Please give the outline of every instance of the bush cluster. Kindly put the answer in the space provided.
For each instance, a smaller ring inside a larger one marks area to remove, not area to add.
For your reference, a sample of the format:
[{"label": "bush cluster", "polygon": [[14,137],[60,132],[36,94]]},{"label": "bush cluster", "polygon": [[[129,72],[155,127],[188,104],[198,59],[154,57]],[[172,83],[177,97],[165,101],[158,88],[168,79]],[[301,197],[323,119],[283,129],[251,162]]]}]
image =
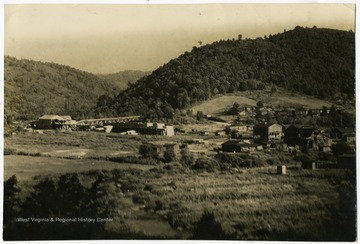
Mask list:
[{"label": "bush cluster", "polygon": [[261,167],[266,165],[266,163],[263,158],[258,158],[248,154],[238,154],[222,153],[218,153],[215,158],[218,160],[222,169],[227,169],[230,167]]},{"label": "bush cluster", "polygon": [[219,163],[215,160],[211,158],[207,157],[201,157],[203,158],[198,158],[195,162],[191,167],[192,170],[197,170],[211,172],[215,172],[215,171],[220,169],[220,167]]}]

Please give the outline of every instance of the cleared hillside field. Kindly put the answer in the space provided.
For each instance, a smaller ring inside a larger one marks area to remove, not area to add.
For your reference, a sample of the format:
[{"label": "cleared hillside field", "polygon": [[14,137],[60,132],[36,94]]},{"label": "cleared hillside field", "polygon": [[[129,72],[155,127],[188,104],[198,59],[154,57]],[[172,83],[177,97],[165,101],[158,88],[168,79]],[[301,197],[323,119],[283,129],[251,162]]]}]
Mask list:
[{"label": "cleared hillside field", "polygon": [[255,91],[251,93],[253,94],[244,95],[262,102],[265,103],[270,104],[274,107],[279,106],[277,105],[284,106],[303,106],[309,109],[322,108],[322,106],[330,107],[331,103],[328,101],[319,99],[309,96],[292,92],[286,91],[285,89],[277,88],[278,91],[274,93],[266,92],[268,91]]},{"label": "cleared hillside field", "polygon": [[242,95],[225,95],[221,96],[217,96],[217,97],[194,106],[191,108],[196,115],[196,111],[201,111],[205,114],[215,114],[224,112],[224,110],[230,107],[236,102],[242,105],[255,106],[256,104],[256,100],[250,99]]},{"label": "cleared hillside field", "polygon": [[272,106],[275,108],[278,106],[302,106],[309,109],[322,108],[322,106],[330,107],[331,105],[330,101],[322,100],[308,96],[289,92],[283,89],[278,88],[279,92],[271,93],[268,91],[254,91],[238,92],[234,94],[224,95],[217,96],[216,98],[206,101],[196,105],[191,108],[194,114],[201,110],[205,114],[217,114],[222,113],[226,110],[232,107],[235,102],[239,103],[242,106],[256,106],[256,103],[259,101]]}]

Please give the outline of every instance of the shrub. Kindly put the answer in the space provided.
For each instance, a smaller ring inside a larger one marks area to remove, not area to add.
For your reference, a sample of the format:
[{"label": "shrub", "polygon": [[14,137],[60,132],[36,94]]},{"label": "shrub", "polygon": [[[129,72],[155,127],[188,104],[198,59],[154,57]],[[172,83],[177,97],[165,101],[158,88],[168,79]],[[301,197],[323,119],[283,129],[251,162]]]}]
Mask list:
[{"label": "shrub", "polygon": [[[29,216],[40,217],[45,216],[49,218],[61,217],[66,218],[73,218],[74,216],[95,217],[109,216],[110,212],[110,206],[104,203],[108,195],[107,188],[103,185],[104,177],[100,175],[91,184],[83,185],[81,178],[77,173],[68,173],[57,177],[47,178],[35,185],[24,201],[18,216]],[[93,238],[100,232],[104,230],[104,223],[95,223],[90,225],[86,223],[79,222],[69,225],[55,222],[50,224],[31,224],[16,223],[17,235],[16,240],[42,240],[48,238],[59,240]]]},{"label": "shrub", "polygon": [[4,201],[3,224],[4,230],[3,234],[5,240],[9,240],[16,238],[16,228],[14,231],[14,226],[16,223],[16,219],[19,215],[19,209],[20,205],[21,205],[19,196],[19,192],[21,192],[21,188],[18,185],[17,177],[14,175],[4,182]]},{"label": "shrub", "polygon": [[166,216],[169,224],[172,228],[180,228],[184,229],[189,230],[193,229],[193,224],[200,219],[201,215],[201,212],[195,211],[190,211],[192,210],[185,207],[180,203],[178,202],[174,203],[169,204],[170,212],[169,210]]},{"label": "shrub", "polygon": [[[227,164],[231,166],[232,167],[245,167],[247,166],[244,160],[241,155],[237,154],[233,154],[221,153],[217,155],[216,154],[216,158],[220,164],[220,165]],[[225,168],[225,165],[224,167],[221,168]]]},{"label": "shrub", "polygon": [[191,167],[191,166],[194,162],[194,157],[190,151],[189,153],[189,150],[185,148],[181,150],[181,157],[180,162],[183,166],[187,167]]},{"label": "shrub", "polygon": [[156,159],[158,158],[158,154],[156,145],[148,143],[143,143],[145,144],[140,145],[139,149],[139,153],[143,158],[152,159]]},{"label": "shrub", "polygon": [[169,162],[175,161],[176,159],[176,155],[174,149],[171,147],[167,147],[164,153],[164,162],[168,163]]},{"label": "shrub", "polygon": [[148,191],[152,193],[153,194],[160,196],[164,196],[166,193],[166,192],[161,186],[155,185],[151,185],[147,184],[144,188],[144,191]]},{"label": "shrub", "polygon": [[275,163],[276,162],[272,159],[268,159],[267,158],[266,163],[270,165],[274,165]]},{"label": "shrub", "polygon": [[219,163],[215,160],[211,158],[205,157],[204,157],[196,160],[195,164],[190,168],[193,170],[204,170],[208,172],[213,172],[219,169],[220,169]]},{"label": "shrub", "polygon": [[181,165],[178,163],[173,163],[171,164],[167,164],[163,166],[163,169],[168,170],[177,170],[181,168]]},{"label": "shrub", "polygon": [[168,209],[169,207],[169,203],[166,201],[162,199],[158,200],[156,200],[155,203],[155,211],[159,211]]},{"label": "shrub", "polygon": [[195,229],[194,227],[192,239],[199,240],[218,240],[233,239],[233,237],[229,236],[226,235],[221,225],[215,218],[214,214],[207,211],[205,211],[198,222],[195,225]]},{"label": "shrub", "polygon": [[135,180],[131,180],[127,181],[121,182],[121,190],[124,192],[132,192],[140,190],[143,188],[143,184],[141,183],[139,182],[141,181]]},{"label": "shrub", "polygon": [[266,163],[263,159],[259,157],[255,157],[248,154],[235,154],[225,153],[221,153],[217,155],[216,154],[216,158],[220,164],[222,169],[225,169],[229,167],[229,166],[234,167],[261,167],[266,165]]},{"label": "shrub", "polygon": [[139,192],[133,195],[132,198],[132,202],[138,204],[145,204],[151,201],[151,199],[148,193],[144,191],[139,191]]},{"label": "shrub", "polygon": [[16,150],[9,148],[4,148],[4,155],[15,155],[16,154]]}]

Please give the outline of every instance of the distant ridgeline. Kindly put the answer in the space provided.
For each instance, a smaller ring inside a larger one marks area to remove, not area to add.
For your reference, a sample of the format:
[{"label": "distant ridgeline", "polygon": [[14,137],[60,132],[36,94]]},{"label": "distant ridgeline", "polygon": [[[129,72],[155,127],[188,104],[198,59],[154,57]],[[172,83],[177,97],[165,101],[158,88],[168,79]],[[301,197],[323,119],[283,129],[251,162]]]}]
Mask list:
[{"label": "distant ridgeline", "polygon": [[196,47],[152,72],[151,74],[140,79],[113,99],[103,97],[102,103],[115,114],[122,115],[138,114],[151,118],[171,118],[178,109],[185,109],[197,102],[206,100],[216,95],[252,89],[264,89],[266,84],[279,86],[294,91],[322,98],[353,98],[355,83],[355,34],[351,31],[343,31],[318,28],[309,28],[297,27],[293,30],[252,40],[248,39],[242,40],[240,34],[238,40],[217,41],[212,44]]}]

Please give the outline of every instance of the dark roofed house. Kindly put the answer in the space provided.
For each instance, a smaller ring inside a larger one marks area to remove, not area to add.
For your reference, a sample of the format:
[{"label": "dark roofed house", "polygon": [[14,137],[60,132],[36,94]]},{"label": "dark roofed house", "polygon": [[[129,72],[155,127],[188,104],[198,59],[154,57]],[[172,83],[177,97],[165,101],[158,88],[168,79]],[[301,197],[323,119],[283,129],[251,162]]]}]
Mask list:
[{"label": "dark roofed house", "polygon": [[284,132],[284,142],[289,146],[297,146],[304,147],[310,149],[314,149],[312,148],[318,149],[320,145],[324,147],[325,146],[329,146],[332,144],[332,140],[326,135],[323,132],[316,128],[312,127],[301,127],[299,128],[293,125],[290,125]]},{"label": "dark roofed house", "polygon": [[[335,127],[330,130],[330,137],[335,140],[343,140],[348,141],[348,138],[349,136],[349,139],[355,139],[355,133],[353,128],[343,127]],[[349,140],[350,141],[352,141],[353,140]],[[347,142],[349,143],[351,142]],[[351,138],[352,137],[354,138]]]},{"label": "dark roofed house", "polygon": [[241,142],[237,141],[230,140],[225,142],[221,145],[222,147],[222,151],[225,152],[240,152],[240,150],[238,144]]}]

